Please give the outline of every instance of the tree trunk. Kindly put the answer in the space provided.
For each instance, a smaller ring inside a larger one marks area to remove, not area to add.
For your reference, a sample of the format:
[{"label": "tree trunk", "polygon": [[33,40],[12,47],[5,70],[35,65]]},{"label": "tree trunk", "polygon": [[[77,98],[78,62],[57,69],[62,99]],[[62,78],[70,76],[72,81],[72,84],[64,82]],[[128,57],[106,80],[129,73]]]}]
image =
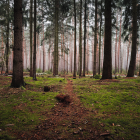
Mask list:
[{"label": "tree trunk", "polygon": [[73,61],[73,53],[72,44],[73,36],[73,32],[72,30],[71,41],[70,40],[71,44],[70,47],[71,45],[71,55],[70,55],[71,57],[70,62],[71,60],[71,65],[70,70],[72,74]]},{"label": "tree trunk", "polygon": [[85,9],[84,22],[84,56],[83,69],[83,76],[85,76],[86,64],[86,16],[87,4],[86,0],[85,1]]},{"label": "tree trunk", "polygon": [[126,68],[126,72],[128,72],[128,63],[129,53],[131,42],[131,36],[130,34],[129,41],[127,49],[127,61]]},{"label": "tree trunk", "polygon": [[74,20],[75,24],[74,28],[75,26],[74,35],[74,70],[73,77],[76,78],[76,11],[75,0],[74,1]]},{"label": "tree trunk", "polygon": [[68,73],[68,62],[69,50],[68,52],[69,48],[69,41],[68,39],[67,50],[67,75]]},{"label": "tree trunk", "polygon": [[122,14],[121,12],[120,23],[120,29],[119,36],[119,40],[118,49],[119,47],[118,51],[119,55],[118,60],[118,72],[122,73],[120,72],[122,72],[121,68],[122,70],[121,57],[122,57],[121,54],[121,26],[122,18]]},{"label": "tree trunk", "polygon": [[[100,69],[101,65],[101,43],[102,31],[101,32],[102,28],[101,30],[102,26],[102,14],[101,12],[100,18],[100,29],[99,38],[100,36],[99,41],[99,67],[98,71],[99,69],[98,73],[100,76],[100,71],[101,67]],[[102,0],[101,2],[101,10],[102,12]]]},{"label": "tree trunk", "polygon": [[93,78],[96,74],[96,54],[97,48],[96,50],[97,44],[97,0],[95,0],[95,30],[94,43],[94,60],[93,73]]},{"label": "tree trunk", "polygon": [[[86,62],[87,66],[86,67],[87,75],[88,73],[89,69],[88,71],[89,58],[89,41],[88,43],[89,39],[89,24],[88,22],[88,26],[87,37],[87,55]],[[89,17],[88,15],[88,19],[89,21]]]},{"label": "tree trunk", "polygon": [[58,10],[59,4],[58,2],[60,1],[56,0],[55,1],[55,37],[54,50],[54,64],[53,73],[54,77],[56,75],[58,75],[58,16],[59,8]]},{"label": "tree trunk", "polygon": [[22,37],[23,41],[22,39],[22,44],[23,50],[22,48],[23,52],[22,50],[23,56],[22,54],[23,60],[23,71],[25,68],[25,63],[24,65],[25,58],[24,53],[25,55],[24,51],[25,53],[25,44],[24,39],[25,41],[24,34],[24,27],[22,27]]},{"label": "tree trunk", "polygon": [[112,65],[111,50],[111,39],[112,41],[111,33],[112,35],[111,28],[111,0],[105,0],[105,37],[104,52],[104,59],[103,68],[103,72],[102,79],[112,79]]},{"label": "tree trunk", "polygon": [[3,70],[4,72],[4,62],[5,64],[4,57],[4,47],[3,34],[3,30],[1,26],[1,33],[2,31],[1,35],[2,39],[1,37],[2,43],[1,42],[2,54],[2,65],[1,74]]},{"label": "tree trunk", "polygon": [[79,72],[79,76],[83,75],[82,74],[82,0],[80,0],[80,16],[79,23],[80,21],[79,32],[79,57],[80,63]]},{"label": "tree trunk", "polygon": [[33,52],[32,49],[33,45],[32,44],[32,10],[33,0],[30,0],[30,77],[33,77],[33,62],[32,64],[33,60],[32,57],[33,59],[32,52]]},{"label": "tree trunk", "polygon": [[[43,72],[45,72],[45,51],[44,40],[43,43]],[[44,38],[44,22],[43,24],[43,40]],[[50,63],[50,62],[49,61],[49,63]]]},{"label": "tree trunk", "polygon": [[9,53],[9,17],[10,19],[9,14],[9,0],[7,0],[8,4],[7,9],[7,16],[8,14],[7,21],[7,25],[6,38],[6,74],[8,74],[8,67]]},{"label": "tree trunk", "polygon": [[[118,30],[116,28],[116,36],[115,49],[115,75],[117,71],[117,40],[118,42],[117,36]],[[118,14],[117,16],[116,27],[118,24]]]},{"label": "tree trunk", "polygon": [[103,38],[102,51],[102,69],[101,67],[103,73],[103,65],[104,53],[104,46],[105,34],[105,29],[103,35],[104,33]]},{"label": "tree trunk", "polygon": [[63,68],[64,72],[64,76],[65,74],[65,47],[64,43],[65,45],[64,34],[64,27],[63,29],[63,50],[64,56],[63,60],[64,66]]},{"label": "tree trunk", "polygon": [[137,0],[133,0],[132,3],[133,17],[133,21],[131,22],[133,22],[132,37],[132,45],[131,58],[129,68],[127,75],[127,77],[133,77],[134,75],[135,66],[136,62],[136,57],[137,43]]},{"label": "tree trunk", "polygon": [[22,0],[14,0],[14,51],[13,68],[13,74],[11,86],[17,88],[21,86],[24,86],[23,75],[23,68],[22,51]]},{"label": "tree trunk", "polygon": [[36,0],[34,0],[34,49],[33,62],[33,80],[37,80],[36,77]]}]

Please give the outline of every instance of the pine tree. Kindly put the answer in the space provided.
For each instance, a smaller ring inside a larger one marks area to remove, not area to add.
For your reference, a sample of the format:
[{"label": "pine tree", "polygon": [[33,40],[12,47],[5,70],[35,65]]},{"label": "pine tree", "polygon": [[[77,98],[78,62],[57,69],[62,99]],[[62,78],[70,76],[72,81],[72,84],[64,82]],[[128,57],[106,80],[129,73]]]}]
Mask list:
[{"label": "pine tree", "polygon": [[111,34],[112,34],[111,29],[111,0],[105,0],[105,37],[104,52],[104,57],[103,70],[102,79],[112,79],[112,66],[111,51],[111,39],[112,41]]},{"label": "pine tree", "polygon": [[17,88],[21,86],[24,86],[23,73],[23,62],[22,57],[23,59],[22,54],[22,0],[14,0],[14,51],[13,68],[13,74],[11,86]]}]

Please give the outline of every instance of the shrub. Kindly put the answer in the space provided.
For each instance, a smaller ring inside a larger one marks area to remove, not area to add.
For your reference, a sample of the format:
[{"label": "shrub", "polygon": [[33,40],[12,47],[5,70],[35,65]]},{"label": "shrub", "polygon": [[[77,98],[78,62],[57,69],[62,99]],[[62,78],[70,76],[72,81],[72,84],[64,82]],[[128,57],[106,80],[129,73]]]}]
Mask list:
[{"label": "shrub", "polygon": [[95,75],[94,78],[96,79],[100,79],[101,77],[101,75]]}]

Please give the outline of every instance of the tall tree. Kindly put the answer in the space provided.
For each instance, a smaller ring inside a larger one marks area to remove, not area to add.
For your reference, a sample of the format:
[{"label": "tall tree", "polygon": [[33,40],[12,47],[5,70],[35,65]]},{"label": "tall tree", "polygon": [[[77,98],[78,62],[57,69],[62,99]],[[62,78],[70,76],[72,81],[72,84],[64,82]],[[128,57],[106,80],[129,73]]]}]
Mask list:
[{"label": "tall tree", "polygon": [[22,57],[23,59],[22,54],[22,0],[14,0],[14,51],[13,68],[13,74],[11,86],[17,88],[21,86],[24,86],[23,73],[23,62]]},{"label": "tall tree", "polygon": [[58,18],[59,14],[58,16],[59,10],[59,0],[55,0],[55,20],[54,18],[55,24],[55,35],[54,50],[54,64],[53,73],[54,77],[56,75],[58,75],[58,22],[59,18],[58,20],[59,16]]},{"label": "tall tree", "polygon": [[79,72],[79,76],[83,75],[82,74],[82,0],[80,0],[80,16],[79,23],[80,21],[79,32],[79,55],[80,63]]},{"label": "tall tree", "polygon": [[[100,14],[100,29],[99,38],[100,36],[99,41],[99,68],[98,71],[99,69],[98,74],[100,74],[101,60],[101,45],[102,31],[102,11]],[[101,12],[102,10],[102,0],[101,2]]]},{"label": "tall tree", "polygon": [[[43,72],[45,72],[45,49],[44,40],[43,43]],[[43,39],[44,37],[44,22],[43,24]]]},{"label": "tall tree", "polygon": [[33,80],[37,80],[36,77],[36,0],[34,0],[34,48],[33,61]]},{"label": "tall tree", "polygon": [[76,78],[76,7],[75,0],[74,1],[74,28],[75,26],[74,35],[74,68],[73,77]]},{"label": "tall tree", "polygon": [[[117,47],[118,37],[117,36],[118,30],[116,28],[116,34],[115,47],[115,75],[117,71]],[[117,16],[117,17],[116,21],[117,19],[116,23],[116,27],[118,23],[118,14]]]},{"label": "tall tree", "polygon": [[132,45],[131,58],[129,68],[127,75],[127,77],[133,77],[134,75],[135,66],[136,62],[136,57],[137,43],[137,0],[133,0],[132,3],[133,16],[132,27]]},{"label": "tall tree", "polygon": [[129,72],[127,71],[128,69],[128,64],[129,52],[131,44],[131,36],[130,34],[129,41],[127,49],[127,57],[126,68],[126,72]]},{"label": "tall tree", "polygon": [[84,11],[85,9],[84,22],[84,59],[83,62],[84,60],[83,65],[83,76],[85,76],[86,64],[86,15],[87,5],[87,1],[85,0],[85,7]]},{"label": "tall tree", "polygon": [[33,60],[32,56],[33,52],[32,54],[32,49],[33,45],[32,44],[32,8],[33,0],[30,0],[30,77],[33,77],[33,62],[32,64]]},{"label": "tall tree", "polygon": [[120,16],[120,26],[119,37],[118,50],[118,73],[121,72],[121,27],[122,17],[122,13]]},{"label": "tall tree", "polygon": [[6,72],[8,75],[8,67],[9,53],[9,17],[10,19],[9,14],[9,8],[10,4],[9,6],[9,0],[7,0],[7,17],[6,21],[7,25],[6,38]]},{"label": "tall tree", "polygon": [[96,59],[97,45],[97,0],[95,0],[95,29],[94,42],[94,62],[93,75],[94,77],[96,74]]},{"label": "tall tree", "polygon": [[112,79],[112,65],[111,50],[111,39],[112,41],[111,35],[112,31],[111,33],[111,22],[112,24],[111,19],[111,0],[105,0],[105,38],[104,51],[104,55],[103,70],[102,79]]}]

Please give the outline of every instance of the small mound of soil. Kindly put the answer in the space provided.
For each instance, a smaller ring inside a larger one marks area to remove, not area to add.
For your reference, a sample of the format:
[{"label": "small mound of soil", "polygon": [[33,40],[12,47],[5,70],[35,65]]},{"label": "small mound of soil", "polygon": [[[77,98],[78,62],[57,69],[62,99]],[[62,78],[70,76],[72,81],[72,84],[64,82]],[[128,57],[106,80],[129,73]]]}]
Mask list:
[{"label": "small mound of soil", "polygon": [[56,97],[56,99],[65,104],[68,104],[72,102],[72,100],[69,95],[58,94]]},{"label": "small mound of soil", "polygon": [[44,92],[49,92],[50,91],[50,87],[48,86],[44,86]]}]

